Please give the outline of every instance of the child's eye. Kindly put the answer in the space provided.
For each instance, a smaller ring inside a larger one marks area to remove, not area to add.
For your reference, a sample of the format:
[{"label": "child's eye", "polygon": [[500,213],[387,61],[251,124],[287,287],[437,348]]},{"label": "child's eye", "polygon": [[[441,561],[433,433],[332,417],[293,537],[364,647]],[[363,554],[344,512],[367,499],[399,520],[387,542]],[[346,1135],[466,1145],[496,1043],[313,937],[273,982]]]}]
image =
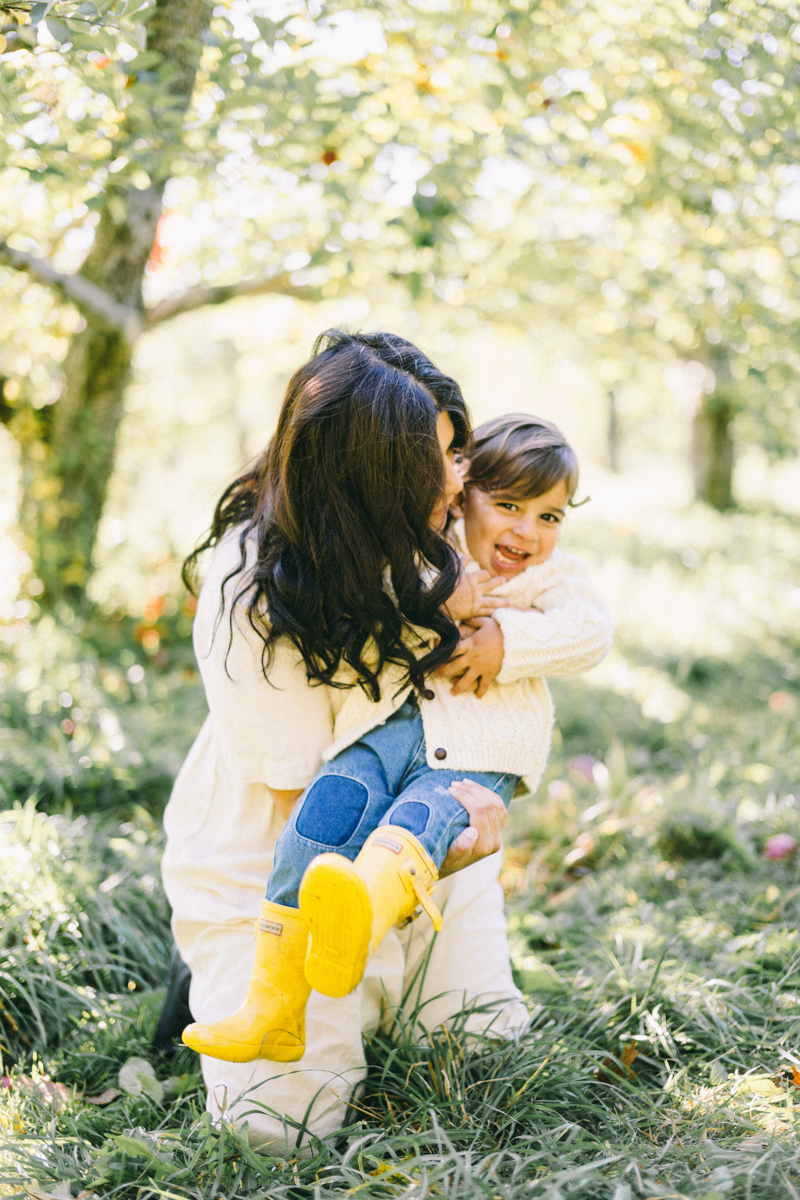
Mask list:
[{"label": "child's eye", "polygon": [[553,523],[557,524],[560,522],[560,518],[556,514],[546,513],[542,515],[542,520],[548,523]]},{"label": "child's eye", "polygon": [[512,512],[518,512],[518,506],[511,502],[497,502],[499,507],[507,511]]}]

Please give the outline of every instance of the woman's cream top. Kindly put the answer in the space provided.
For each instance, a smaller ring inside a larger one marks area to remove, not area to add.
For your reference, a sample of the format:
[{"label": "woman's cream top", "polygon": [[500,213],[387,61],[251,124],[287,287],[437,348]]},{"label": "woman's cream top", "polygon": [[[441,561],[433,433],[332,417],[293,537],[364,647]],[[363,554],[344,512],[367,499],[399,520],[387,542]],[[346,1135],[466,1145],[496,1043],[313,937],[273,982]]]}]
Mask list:
[{"label": "woman's cream top", "polygon": [[226,606],[221,615],[221,583],[239,564],[238,530],[231,530],[215,549],[199,598],[193,631],[194,648],[206,694],[209,712],[176,779],[164,816],[166,844],[162,860],[162,874],[180,944],[193,944],[191,926],[200,929],[238,920],[252,920],[272,866],[272,850],[283,823],[268,791],[302,789],[311,781],[332,741],[334,716],[345,695],[338,690],[309,684],[301,658],[291,645],[276,646],[268,682],[263,675],[261,659],[263,644],[240,609],[235,609],[231,638],[230,609],[242,578],[239,574],[225,585]]}]

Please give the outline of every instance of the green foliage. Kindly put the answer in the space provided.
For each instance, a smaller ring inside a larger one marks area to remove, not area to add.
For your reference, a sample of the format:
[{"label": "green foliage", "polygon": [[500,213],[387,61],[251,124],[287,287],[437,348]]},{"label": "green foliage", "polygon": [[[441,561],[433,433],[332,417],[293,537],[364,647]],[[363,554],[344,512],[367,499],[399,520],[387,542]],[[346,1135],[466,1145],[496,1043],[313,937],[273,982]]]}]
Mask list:
[{"label": "green foliage", "polygon": [[[59,625],[49,615],[32,624],[24,618],[0,628],[0,795],[6,804],[33,799],[47,809],[68,805],[86,813],[111,808],[122,818],[138,804],[158,813],[167,799],[175,773],[203,717],[203,700],[183,626],[187,618],[151,615],[151,621],[136,622],[128,618],[86,625],[65,612],[72,626]],[[153,637],[155,663],[141,642]]]},{"label": "green foliage", "polygon": [[735,842],[729,830],[720,827],[713,817],[693,810],[674,813],[665,823],[659,832],[658,847],[665,858],[673,860],[719,859],[735,848]]},{"label": "green foliage", "polygon": [[25,1059],[33,1049],[49,1059],[57,1046],[70,1045],[72,1073],[84,1052],[89,1059],[89,1071],[96,1074],[103,1060],[104,1032],[118,1023],[131,1024],[123,1011],[125,990],[152,986],[162,979],[171,945],[158,875],[158,834],[150,816],[139,808],[133,820],[114,827],[83,817],[73,820],[41,814],[30,804],[2,814],[2,890],[3,930],[0,951],[0,1040],[5,1058]]},{"label": "green foliage", "polygon": [[[145,48],[150,6],[111,5],[95,18],[84,3],[80,20],[66,4],[53,41],[30,24],[7,28],[3,109],[6,125],[2,229],[14,244],[75,270],[91,242],[100,209],[122,222],[136,190],[167,178],[166,207],[145,287],[150,305],[192,286],[228,285],[249,277],[271,278],[314,295],[384,292],[389,279],[450,312],[454,325],[468,327],[483,318],[562,322],[582,339],[609,388],[624,383],[645,359],[696,358],[741,416],[741,432],[780,453],[795,443],[797,300],[797,18],[791,6],[693,4],[667,0],[647,8],[604,0],[528,7],[486,0],[477,6],[453,3],[447,16],[403,3],[353,13],[333,2],[316,14],[299,2],[261,16],[233,7],[212,17],[205,33],[191,109],[180,129],[161,118],[170,109],[171,66]],[[70,315],[63,316],[45,289],[9,271],[4,283],[27,303],[9,302],[15,330],[0,370],[36,406],[54,401]],[[30,376],[26,355],[40,368]]]}]

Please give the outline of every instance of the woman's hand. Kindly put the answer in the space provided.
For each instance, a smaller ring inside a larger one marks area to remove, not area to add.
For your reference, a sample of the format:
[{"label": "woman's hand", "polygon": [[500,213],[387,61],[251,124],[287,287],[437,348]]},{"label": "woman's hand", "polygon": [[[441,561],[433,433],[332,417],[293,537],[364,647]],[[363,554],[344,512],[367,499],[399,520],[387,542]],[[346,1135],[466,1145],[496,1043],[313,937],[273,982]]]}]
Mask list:
[{"label": "woman's hand", "polygon": [[507,816],[506,806],[498,795],[486,787],[471,780],[465,780],[452,783],[448,789],[449,793],[463,805],[469,815],[470,826],[454,839],[439,872],[440,877],[444,877],[464,868],[499,850],[502,843],[502,832]]},{"label": "woman's hand", "polygon": [[303,794],[304,789],[294,790],[280,790],[267,787],[274,804],[284,819],[288,820],[296,803]]}]

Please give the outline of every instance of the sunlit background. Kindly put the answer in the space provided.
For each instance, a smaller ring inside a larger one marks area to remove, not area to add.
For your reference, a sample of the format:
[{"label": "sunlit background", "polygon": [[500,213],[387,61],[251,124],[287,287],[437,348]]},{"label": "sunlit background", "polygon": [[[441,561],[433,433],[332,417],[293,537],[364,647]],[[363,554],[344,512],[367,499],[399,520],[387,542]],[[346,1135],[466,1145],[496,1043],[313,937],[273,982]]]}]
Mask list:
[{"label": "sunlit background", "polygon": [[[613,612],[618,633],[609,659],[582,679],[553,682],[558,718],[551,766],[537,795],[514,804],[504,866],[514,965],[534,1016],[531,1039],[498,1063],[430,1051],[431,1076],[445,1067],[464,1089],[451,1108],[405,1071],[364,1103],[365,1122],[418,1134],[435,1118],[453,1139],[453,1153],[389,1140],[357,1174],[336,1176],[332,1189],[395,1195],[385,1162],[409,1161],[404,1189],[426,1172],[469,1195],[473,1171],[497,1194],[508,1183],[495,1150],[539,1138],[508,1196],[565,1197],[581,1192],[587,1161],[610,1173],[592,1196],[628,1200],[634,1195],[774,1198],[777,1178],[800,1190],[793,1089],[800,1084],[799,791],[800,751],[800,389],[800,12],[791,3],[603,0],[420,0],[358,8],[332,3],[237,0],[214,7],[199,34],[187,93],[177,92],[135,0],[9,6],[0,2],[0,305],[0,759],[2,902],[10,934],[0,953],[1,1000],[17,1023],[0,1046],[18,1074],[0,1096],[0,1126],[13,1131],[19,1179],[86,1180],[104,1159],[79,1097],[118,1084],[126,1095],[96,1116],[105,1137],[130,1129],[148,1147],[101,1180],[172,1179],[157,1157],[169,1136],[196,1153],[200,1086],[189,1059],[174,1069],[149,1046],[171,944],[157,871],[162,804],[206,708],[190,647],[192,604],[180,582],[180,563],[207,528],[219,493],[269,441],[287,382],[325,328],[388,329],[414,340],[461,384],[476,423],[510,410],[555,420],[579,453],[583,506],[568,514],[562,545],[586,559]],[[32,1090],[38,1073],[70,1084],[81,1171],[24,1131],[50,1128]],[[157,1105],[116,1078],[131,1052],[148,1057],[163,1084]],[[228,1195],[254,1189],[220,1165],[204,1169]],[[270,1195],[295,1185],[294,1165],[276,1164]],[[112,348],[89,369],[82,357],[94,336]],[[175,1160],[175,1186],[195,1186],[194,1167]],[[488,1158],[466,1167],[465,1128]],[[479,1103],[470,1070],[498,1087]],[[73,290],[76,277],[97,284],[100,299]]]}]

